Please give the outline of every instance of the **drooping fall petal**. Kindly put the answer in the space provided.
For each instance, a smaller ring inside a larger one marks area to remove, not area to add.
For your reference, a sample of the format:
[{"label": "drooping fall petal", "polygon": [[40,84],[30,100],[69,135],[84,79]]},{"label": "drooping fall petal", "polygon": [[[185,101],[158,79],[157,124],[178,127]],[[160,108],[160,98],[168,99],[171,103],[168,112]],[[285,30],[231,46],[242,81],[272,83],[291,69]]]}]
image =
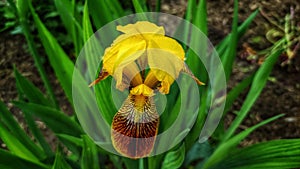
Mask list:
[{"label": "drooping fall petal", "polygon": [[135,159],[144,157],[148,156],[151,152],[154,146],[156,137],[158,130],[159,120],[159,116],[156,110],[153,97],[146,97],[141,95],[135,96],[130,94],[123,104],[118,113],[114,116],[111,128],[111,137],[113,145],[118,152],[123,155],[127,157]]}]

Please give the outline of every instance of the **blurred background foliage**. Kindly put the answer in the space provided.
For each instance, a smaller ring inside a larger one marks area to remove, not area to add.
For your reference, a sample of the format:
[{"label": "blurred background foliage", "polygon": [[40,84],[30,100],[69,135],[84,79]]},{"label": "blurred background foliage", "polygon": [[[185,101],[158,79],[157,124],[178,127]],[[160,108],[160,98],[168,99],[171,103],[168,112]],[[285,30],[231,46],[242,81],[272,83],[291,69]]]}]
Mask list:
[{"label": "blurred background foliage", "polygon": [[[258,98],[268,80],[273,67],[281,55],[285,52],[290,60],[294,56],[291,51],[296,53],[299,40],[299,27],[287,19],[288,25],[284,26],[286,35],[276,40],[269,38],[273,45],[265,50],[260,65],[238,84],[228,91],[226,98],[226,104],[222,120],[212,137],[204,143],[196,142],[207,115],[207,101],[210,97],[209,83],[206,72],[192,50],[186,49],[187,63],[197,77],[204,80],[207,85],[199,90],[202,98],[196,122],[184,140],[169,151],[156,156],[137,160],[133,160],[115,155],[105,151],[96,145],[83,131],[73,111],[72,102],[72,77],[74,66],[74,62],[84,44],[94,32],[109,22],[131,13],[152,11],[161,12],[161,0],[156,0],[152,6],[144,0],[134,0],[130,1],[122,0],[89,0],[85,1],[65,0],[43,1],[17,0],[1,1],[1,12],[6,21],[2,24],[1,31],[9,31],[13,34],[21,34],[25,36],[28,48],[43,84],[45,90],[41,90],[23,75],[14,66],[14,73],[19,99],[12,101],[13,105],[22,111],[22,115],[28,128],[24,130],[4,103],[0,101],[0,137],[5,147],[0,150],[0,168],[7,168],[92,168],[96,169],[101,168],[189,168],[294,168],[300,167],[300,139],[292,139],[273,140],[256,144],[246,147],[239,147],[240,142],[256,129],[283,116],[285,114],[278,114],[244,130],[237,130]],[[238,16],[238,1],[234,0],[233,19],[230,33],[216,45],[216,49],[222,62],[227,80],[231,78],[234,61],[236,60],[239,39],[246,33],[249,26],[260,10],[256,10],[240,24]],[[209,31],[207,23],[207,6],[206,1],[188,0],[184,18],[192,23],[207,35]],[[45,64],[49,64],[70,105],[67,109],[61,107],[61,103],[55,92],[56,88],[51,83],[50,77],[46,71]],[[247,92],[240,109],[236,110],[236,116],[230,125],[225,127],[225,117],[240,94],[247,89]],[[48,141],[38,123],[45,124],[54,134],[57,139],[55,143]],[[178,99],[171,93],[174,103]],[[170,107],[171,111],[176,111],[177,107]]]}]

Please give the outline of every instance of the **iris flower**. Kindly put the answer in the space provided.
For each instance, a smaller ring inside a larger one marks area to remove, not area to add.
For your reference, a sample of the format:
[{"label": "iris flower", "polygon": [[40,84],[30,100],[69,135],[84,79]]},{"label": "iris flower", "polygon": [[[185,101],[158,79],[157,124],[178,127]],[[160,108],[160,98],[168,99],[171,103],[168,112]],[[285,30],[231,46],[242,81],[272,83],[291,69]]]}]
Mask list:
[{"label": "iris flower", "polygon": [[111,137],[113,146],[120,154],[133,159],[145,157],[150,154],[154,146],[156,136],[158,132],[159,122],[159,116],[157,112],[153,96],[158,92],[167,95],[170,91],[170,87],[182,71],[188,74],[200,85],[204,84],[195,78],[184,62],[185,57],[185,53],[181,45],[175,40],[169,37],[165,36],[165,32],[163,27],[154,24],[146,21],[141,21],[134,24],[130,24],[123,26],[117,26],[117,30],[123,33],[115,39],[111,46],[106,49],[103,58],[103,66],[98,77],[90,86],[94,85],[109,76],[113,76],[116,81],[116,88],[121,91],[125,89],[129,89],[129,95],[119,110],[114,116],[111,127]]}]

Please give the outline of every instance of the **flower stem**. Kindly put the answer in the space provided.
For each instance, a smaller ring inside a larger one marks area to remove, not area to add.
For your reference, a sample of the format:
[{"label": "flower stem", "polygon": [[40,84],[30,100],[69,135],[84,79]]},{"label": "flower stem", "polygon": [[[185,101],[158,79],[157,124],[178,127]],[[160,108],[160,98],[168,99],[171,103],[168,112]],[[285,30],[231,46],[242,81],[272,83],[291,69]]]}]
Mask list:
[{"label": "flower stem", "polygon": [[144,169],[144,160],[145,159],[141,158],[139,160],[139,169]]}]

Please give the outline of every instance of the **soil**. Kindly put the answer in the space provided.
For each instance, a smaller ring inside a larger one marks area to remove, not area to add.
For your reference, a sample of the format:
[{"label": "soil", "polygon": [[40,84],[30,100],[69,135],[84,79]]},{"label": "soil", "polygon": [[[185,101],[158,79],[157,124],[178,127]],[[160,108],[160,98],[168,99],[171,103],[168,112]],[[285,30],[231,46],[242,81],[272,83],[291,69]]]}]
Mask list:
[{"label": "soil", "polygon": [[[297,53],[289,65],[282,66],[286,57],[282,56],[273,69],[270,78],[257,101],[240,127],[241,130],[245,129],[258,123],[263,120],[279,114],[285,114],[285,116],[271,123],[261,127],[255,131],[242,142],[242,146],[268,140],[276,139],[299,138],[300,136],[300,51],[298,48]],[[284,28],[284,16],[289,13],[292,6],[294,8],[296,25],[300,26],[300,1],[286,1],[282,0],[270,1],[246,0],[241,0],[239,3],[239,24],[243,21],[260,6],[261,11],[256,18],[245,35],[240,41],[239,49],[237,57],[229,84],[229,89],[239,82],[251,72],[259,67],[260,58],[250,59],[246,59],[243,55],[245,51],[245,44],[256,52],[258,52],[273,45],[267,40],[266,35],[270,29],[274,29],[278,30],[277,26],[271,23],[266,17],[270,18],[280,26]],[[218,2],[208,2],[208,7],[209,27],[212,27],[209,37],[214,44],[221,39],[213,36],[218,35],[214,32],[221,32],[226,35],[230,32],[233,12],[233,1],[220,1]],[[245,99],[246,94],[242,94],[234,104],[230,114],[228,115],[225,123],[229,125],[234,118],[237,111],[239,111],[242,104]],[[259,41],[254,40],[259,38]],[[297,34],[300,36],[298,30]]]},{"label": "soil", "polygon": [[[263,91],[241,126],[240,129],[245,129],[263,120],[278,114],[285,113],[284,117],[262,127],[253,132],[242,144],[243,146],[267,140],[290,138],[300,138],[300,60],[300,50],[289,66],[281,66],[281,60],[276,64],[272,72],[271,77]],[[27,78],[31,81],[43,91],[45,90],[27,46],[26,41],[22,35],[12,35],[7,31],[1,33],[0,40],[0,99],[7,104],[9,108],[23,125],[22,113],[11,105],[11,100],[17,100],[17,93],[13,71],[13,65]],[[249,60],[244,57],[245,51],[243,44],[247,43],[249,48],[255,51],[259,51],[268,47],[272,44],[264,37],[269,29],[276,27],[267,20],[260,13],[255,19],[248,32],[241,40],[239,44],[239,50],[233,70],[232,76],[229,82],[229,90],[259,66],[259,58]],[[294,19],[300,24],[300,2],[279,0],[274,1],[242,0],[239,3],[239,22],[244,21],[256,8],[261,7],[266,15],[274,19],[280,25],[284,25],[283,18],[290,11],[290,7],[293,6],[297,17],[299,17]],[[208,11],[209,29],[209,38],[215,45],[226,35],[230,32],[233,12],[233,1],[219,0],[221,1],[209,1],[207,7]],[[68,103],[50,65],[45,61],[44,66],[51,82],[56,92],[56,95],[63,110],[68,114],[72,114],[69,103]],[[186,8],[186,1],[182,0],[164,0],[162,6],[162,11],[168,13],[183,16]],[[244,100],[246,95],[243,93],[235,103],[226,120],[227,126],[234,119],[235,114],[240,108]],[[45,129],[45,135],[48,135],[49,141],[53,141],[54,137]]]}]

